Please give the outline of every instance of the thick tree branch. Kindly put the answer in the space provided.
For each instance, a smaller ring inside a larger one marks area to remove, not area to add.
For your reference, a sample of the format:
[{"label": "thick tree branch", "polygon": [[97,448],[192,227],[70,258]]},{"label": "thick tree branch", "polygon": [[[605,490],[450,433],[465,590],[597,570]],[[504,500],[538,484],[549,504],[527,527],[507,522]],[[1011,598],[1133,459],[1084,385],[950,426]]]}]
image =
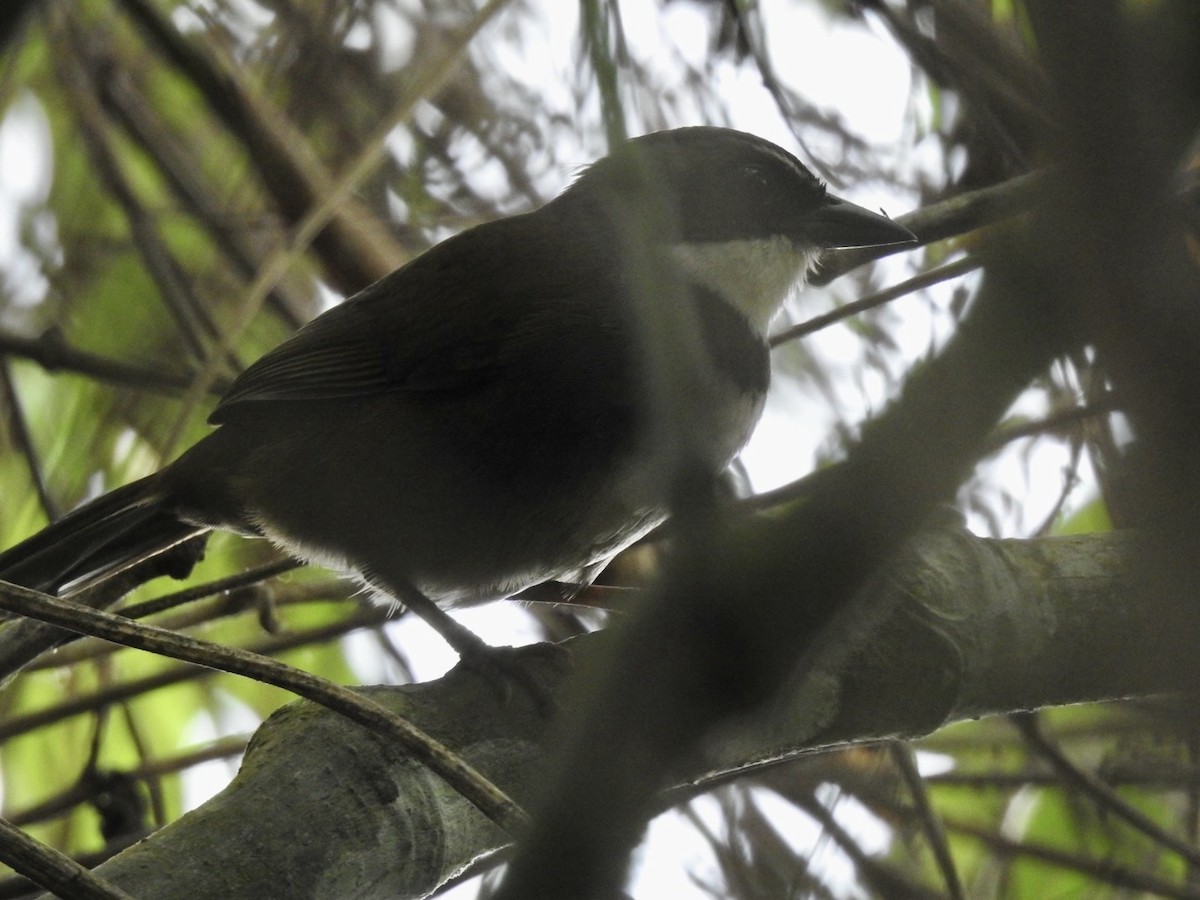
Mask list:
[{"label": "thick tree branch", "polygon": [[[1195,635],[1179,633],[1170,645],[1153,644],[1156,609],[1140,606],[1130,576],[1131,538],[1113,534],[1025,541],[984,540],[949,526],[918,537],[839,620],[801,678],[768,708],[705,743],[703,751],[673,773],[679,789],[655,800],[657,807],[743,773],[827,746],[930,732],[951,721],[1050,705],[1148,694],[1172,689],[1172,679],[1145,680],[1139,658],[1150,651],[1186,669],[1196,669]],[[287,707],[266,723],[252,742],[244,767],[227,792],[103,866],[99,874],[137,896],[187,900],[258,898],[269,889],[298,899],[422,897],[484,852],[506,845],[506,836],[398,748],[380,743],[340,717],[303,702]],[[546,722],[530,705],[498,704],[486,679],[458,669],[439,681],[414,687],[365,689],[372,699],[401,713],[460,753],[521,803],[531,798],[548,764]],[[531,647],[524,663],[563,697],[570,697],[565,675]],[[572,641],[578,672],[587,673],[613,636],[600,634]]]}]

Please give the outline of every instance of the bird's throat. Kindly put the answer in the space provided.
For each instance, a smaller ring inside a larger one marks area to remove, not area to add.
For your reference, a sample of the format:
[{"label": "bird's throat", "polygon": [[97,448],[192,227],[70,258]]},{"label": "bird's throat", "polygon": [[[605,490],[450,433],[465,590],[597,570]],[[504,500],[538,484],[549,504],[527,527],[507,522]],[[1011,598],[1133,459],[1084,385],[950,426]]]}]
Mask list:
[{"label": "bird's throat", "polygon": [[771,321],[779,311],[792,289],[801,282],[807,269],[820,252],[815,248],[798,247],[793,241],[781,236],[763,238],[697,243],[679,243],[672,248],[672,255],[691,281],[716,295],[742,314],[760,336],[765,336]]}]

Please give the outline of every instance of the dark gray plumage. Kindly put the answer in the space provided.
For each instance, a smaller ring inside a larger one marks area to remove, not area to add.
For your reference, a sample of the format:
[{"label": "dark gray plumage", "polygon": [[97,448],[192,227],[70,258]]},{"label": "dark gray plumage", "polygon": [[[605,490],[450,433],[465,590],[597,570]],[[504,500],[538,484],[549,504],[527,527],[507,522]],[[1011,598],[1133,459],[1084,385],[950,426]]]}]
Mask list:
[{"label": "dark gray plumage", "polygon": [[834,198],[793,156],[765,140],[721,128],[689,128],[647,135],[589,168],[561,196],[535,212],[485,224],[445,241],[313,322],[242,373],[210,418],[219,428],[162,471],[86,505],[0,557],[0,577],[52,592],[97,577],[209,527],[266,536],[300,557],[363,573],[378,589],[412,583],[441,603],[509,595],[541,581],[584,579],[664,518],[666,490],[645,419],[648,369],[642,362],[618,202],[631,191],[630,170],[650,186],[671,227],[642,250],[676,272],[698,327],[695,420],[696,454],[715,474],[725,468],[747,439],[760,414],[769,376],[766,326],[817,254],[826,247],[908,243],[913,236],[890,220]]}]

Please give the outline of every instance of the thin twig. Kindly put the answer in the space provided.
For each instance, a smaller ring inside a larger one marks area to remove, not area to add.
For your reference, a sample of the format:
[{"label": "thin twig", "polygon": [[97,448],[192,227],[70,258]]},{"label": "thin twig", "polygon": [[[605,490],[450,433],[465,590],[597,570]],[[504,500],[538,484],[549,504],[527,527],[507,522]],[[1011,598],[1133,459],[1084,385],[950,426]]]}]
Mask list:
[{"label": "thin twig", "polygon": [[[381,606],[370,607],[359,602],[347,617],[319,627],[275,635],[246,649],[272,657],[284,650],[336,638],[360,628],[373,628],[386,623],[392,614]],[[99,639],[71,634],[51,655],[44,654],[27,665],[26,671],[62,668],[83,662],[104,659],[123,648]],[[249,612],[252,606],[239,597],[227,596],[200,603],[189,611],[158,620],[155,625],[174,631],[179,631]],[[331,585],[314,583],[289,588],[281,597],[273,597],[272,602],[277,606],[321,602],[353,602],[343,598],[330,596],[327,589]],[[142,619],[144,615],[132,615],[122,608],[117,614],[134,619]]]},{"label": "thin twig", "polygon": [[97,877],[80,864],[64,854],[35,840],[5,819],[0,818],[0,860],[16,871],[65,900],[135,900],[129,894]]},{"label": "thin twig", "polygon": [[1114,392],[1108,391],[1098,396],[1085,405],[1073,407],[1052,413],[1040,419],[1001,427],[996,430],[987,442],[987,452],[992,452],[1016,440],[1048,434],[1063,432],[1070,426],[1109,414],[1120,409],[1121,404],[1118,395]]},{"label": "thin twig", "polygon": [[[193,680],[200,680],[220,674],[218,670],[196,670],[189,666],[167,667],[150,675],[113,684],[88,694],[74,696],[46,707],[0,719],[0,741],[88,712],[95,711],[149,692]],[[274,656],[286,651],[325,642],[359,629],[377,626],[387,619],[389,612],[382,607],[361,611],[344,619],[315,628],[265,640],[244,648],[248,652],[263,656]],[[81,653],[77,657],[64,660],[64,666],[93,657]]]},{"label": "thin twig", "polygon": [[[246,149],[249,163],[255,167],[276,204],[291,223],[302,223],[312,207],[323,205],[320,198],[328,193],[335,181],[318,158],[309,140],[280,108],[264,98],[240,65],[222,54],[215,42],[201,42],[181,33],[167,13],[146,0],[122,0],[119,4],[153,44],[196,89],[210,111]],[[347,191],[330,207],[304,246],[320,233],[318,251],[330,279],[343,291],[352,292],[393,270],[404,255],[381,221],[356,197]]]},{"label": "thin twig", "polygon": [[1066,781],[1081,790],[1097,804],[1162,846],[1180,855],[1192,865],[1200,865],[1200,850],[1169,833],[1139,810],[1131,805],[1099,778],[1075,765],[1041,730],[1035,714],[1014,714],[1010,718],[1030,746],[1047,760]]},{"label": "thin twig", "polygon": [[0,357],[0,403],[6,411],[6,420],[14,442],[27,464],[42,510],[48,521],[52,521],[60,515],[59,506],[50,492],[33,441],[24,412],[20,397],[13,384],[8,360]]},{"label": "thin twig", "polygon": [[[173,395],[182,395],[195,380],[195,373],[174,373],[130,364],[71,346],[57,329],[49,329],[36,337],[26,337],[0,329],[0,354],[28,359],[50,372],[65,371],[72,372],[109,384]],[[229,380],[215,376],[208,385],[208,394],[220,395],[228,388]]]},{"label": "thin twig", "polygon": [[[235,211],[227,210],[209,188],[200,174],[205,170],[193,147],[163,125],[128,69],[120,69],[97,81],[103,106],[153,164],[182,207],[202,226],[214,244],[222,250],[238,274],[247,280],[252,278],[261,261],[262,254],[255,241],[246,239],[244,228],[230,227],[229,218]],[[267,298],[271,307],[292,330],[305,323],[299,312],[303,308],[301,298],[289,296],[290,286],[281,283]],[[92,57],[112,52],[93,27],[86,34],[85,52],[90,68],[96,70],[102,63]]]},{"label": "thin twig", "polygon": [[982,263],[973,257],[967,256],[922,273],[884,290],[868,295],[829,312],[811,318],[771,337],[769,343],[772,348],[807,336],[830,325],[928,287],[964,275],[981,267]]},{"label": "thin twig", "polygon": [[[194,359],[204,360],[206,344],[217,336],[217,328],[211,316],[196,297],[191,280],[167,244],[158,223],[141,202],[113,144],[111,123],[102,110],[96,90],[97,79],[94,72],[87,72],[79,60],[84,56],[79,36],[80,26],[67,18],[67,38],[56,73],[72,108],[72,113],[95,174],[124,216],[129,228],[131,242],[139,254],[145,270],[157,289],[157,296],[177,325],[177,332]],[[232,371],[239,371],[241,367],[235,359],[231,359]]]},{"label": "thin twig", "polygon": [[[169,757],[145,760],[138,765],[121,771],[134,779],[143,779],[175,774],[202,763],[238,756],[245,752],[249,739],[247,735],[219,739],[204,747]],[[79,804],[86,802],[94,796],[94,787],[78,779],[74,784],[52,796],[6,817],[14,826],[23,827],[51,820],[66,815]]]},{"label": "thin twig", "polygon": [[395,743],[427,766],[512,836],[520,835],[529,821],[523,810],[480,773],[441,743],[378,703],[343,686],[267,657],[154,627],[0,581],[0,608],[63,628],[208,668],[240,675],[287,690],[337,712]]},{"label": "thin twig", "polygon": [[894,897],[901,896],[915,900],[935,900],[944,896],[940,892],[917,883],[886,860],[871,856],[865,852],[859,843],[840,824],[829,808],[813,797],[796,798],[797,805],[817,821],[833,840],[855,863],[869,884],[882,896]]},{"label": "thin twig", "polygon": [[[998,856],[1027,858],[1083,875],[1104,884],[1181,900],[1200,900],[1200,892],[1188,886],[1169,882],[1115,863],[1110,859],[1092,859],[1054,847],[1010,838],[996,831],[966,820],[943,815],[943,822],[948,831],[978,840]],[[916,811],[897,802],[891,797],[879,795],[871,798],[868,805],[898,816],[916,816]]]},{"label": "thin twig", "polygon": [[252,568],[243,572],[124,607],[120,610],[120,614],[131,619],[140,619],[179,607],[217,594],[230,592],[262,582],[306,565],[303,561],[290,558],[284,558]]},{"label": "thin twig", "polygon": [[918,817],[934,855],[935,860],[951,897],[955,900],[962,900],[965,895],[940,815],[933,809],[926,784],[919,773],[911,746],[904,741],[890,741],[888,745],[888,751],[902,778],[914,802]]}]

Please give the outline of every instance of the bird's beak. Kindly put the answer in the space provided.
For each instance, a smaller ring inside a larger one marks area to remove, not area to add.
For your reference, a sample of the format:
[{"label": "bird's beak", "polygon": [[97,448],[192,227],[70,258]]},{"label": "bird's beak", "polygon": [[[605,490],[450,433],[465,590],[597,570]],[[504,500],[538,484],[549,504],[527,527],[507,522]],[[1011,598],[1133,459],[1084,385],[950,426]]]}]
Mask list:
[{"label": "bird's beak", "polygon": [[855,248],[909,244],[917,243],[917,238],[909,229],[880,214],[833,196],[828,196],[817,209],[805,212],[798,224],[800,233],[824,249]]}]

